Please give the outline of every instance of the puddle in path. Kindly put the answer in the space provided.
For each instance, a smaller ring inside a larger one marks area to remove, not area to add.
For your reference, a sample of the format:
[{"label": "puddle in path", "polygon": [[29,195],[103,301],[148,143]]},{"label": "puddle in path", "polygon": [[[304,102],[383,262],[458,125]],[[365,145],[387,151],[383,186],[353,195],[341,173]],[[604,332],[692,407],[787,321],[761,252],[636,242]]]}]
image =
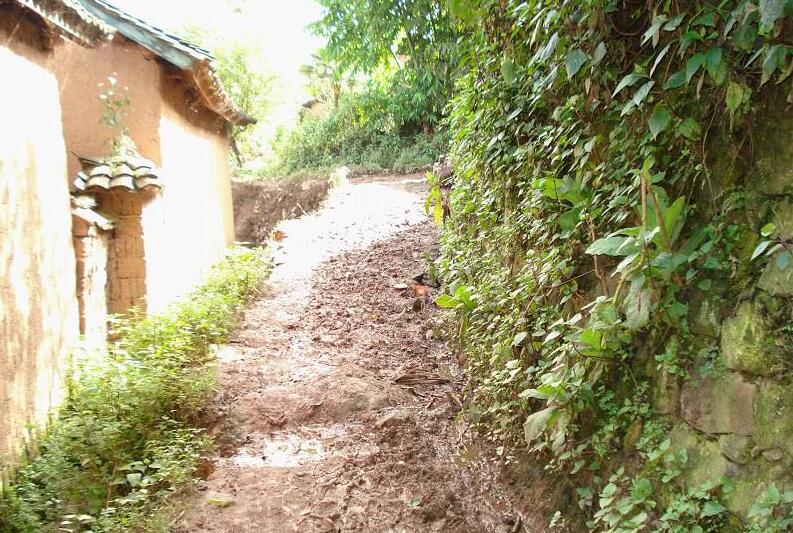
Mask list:
[{"label": "puddle in path", "polygon": [[225,460],[237,466],[249,468],[280,467],[284,468],[295,467],[314,462],[322,461],[332,454],[328,449],[330,442],[340,437],[346,432],[342,428],[322,428],[321,433],[314,435],[308,435],[299,433],[281,432],[274,433],[262,441],[248,445],[237,454]]}]

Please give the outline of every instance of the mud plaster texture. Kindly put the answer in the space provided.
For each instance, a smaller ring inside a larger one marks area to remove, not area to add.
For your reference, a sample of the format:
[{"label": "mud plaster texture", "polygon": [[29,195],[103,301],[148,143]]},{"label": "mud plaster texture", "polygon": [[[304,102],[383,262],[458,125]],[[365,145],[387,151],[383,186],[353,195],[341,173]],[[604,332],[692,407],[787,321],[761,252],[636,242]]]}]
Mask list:
[{"label": "mud plaster texture", "polygon": [[182,532],[407,531],[479,532],[542,531],[546,530],[515,503],[499,477],[499,469],[482,455],[469,453],[477,444],[463,422],[456,422],[464,380],[449,344],[437,338],[440,311],[431,303],[436,293],[410,287],[410,280],[425,269],[425,257],[435,253],[438,230],[423,214],[422,201],[426,185],[417,175],[360,182],[333,191],[320,212],[279,225],[286,236],[276,254],[277,265],[266,294],[248,311],[232,342],[220,351],[218,395],[213,410],[213,432],[223,444],[218,455],[204,468],[205,478],[177,529]]},{"label": "mud plaster texture", "polygon": [[302,216],[317,209],[326,198],[330,188],[330,182],[326,179],[320,180],[258,181],[232,182],[235,235],[237,241],[260,244],[266,241],[277,224],[281,221]]}]

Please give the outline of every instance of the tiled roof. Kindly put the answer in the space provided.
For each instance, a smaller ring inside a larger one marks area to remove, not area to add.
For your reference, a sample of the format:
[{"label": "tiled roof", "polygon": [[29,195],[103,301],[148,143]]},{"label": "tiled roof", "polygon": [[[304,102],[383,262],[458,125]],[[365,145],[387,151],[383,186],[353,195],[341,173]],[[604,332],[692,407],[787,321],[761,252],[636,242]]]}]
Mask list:
[{"label": "tiled roof", "polygon": [[157,190],[162,188],[163,184],[154,163],[135,154],[131,154],[112,157],[108,159],[79,157],[84,168],[77,175],[73,183],[73,191],[78,192],[94,192],[102,190],[124,190],[128,191],[149,190]]},{"label": "tiled roof", "polygon": [[243,126],[253,124],[256,120],[237,109],[216,74],[215,59],[208,51],[164,31],[142,20],[127,13],[103,0],[69,0],[79,1],[95,16],[127,38],[146,48],[174,66],[190,74],[202,97],[206,106],[231,124]]},{"label": "tiled roof", "polygon": [[107,39],[114,33],[113,29],[98,18],[92,15],[79,0],[16,0],[16,2],[35,12],[45,20],[59,29],[63,35],[83,45],[92,46]]},{"label": "tiled roof", "polygon": [[72,211],[72,215],[81,219],[88,224],[93,225],[103,230],[108,231],[113,229],[116,222],[111,216],[97,210],[96,199],[86,196],[72,196],[71,201]]}]

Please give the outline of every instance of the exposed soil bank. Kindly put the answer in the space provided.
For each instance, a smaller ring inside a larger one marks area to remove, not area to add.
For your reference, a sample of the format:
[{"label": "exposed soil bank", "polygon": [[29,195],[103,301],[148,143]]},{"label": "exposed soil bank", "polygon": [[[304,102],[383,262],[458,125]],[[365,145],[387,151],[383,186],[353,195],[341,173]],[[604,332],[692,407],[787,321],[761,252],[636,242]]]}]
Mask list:
[{"label": "exposed soil bank", "polygon": [[319,207],[328,194],[331,183],[327,180],[288,180],[284,181],[261,181],[233,182],[232,187],[235,224],[235,237],[237,241],[260,243],[266,241],[274,227],[282,220],[298,217]]},{"label": "exposed soil bank", "polygon": [[438,231],[422,212],[424,181],[417,176],[362,182],[333,191],[322,211],[278,226],[286,235],[276,258],[279,264],[273,275],[269,291],[248,313],[230,345],[222,350],[215,434],[227,443],[179,528],[184,532],[391,531],[494,532],[545,531],[520,510],[502,484],[497,466],[470,451],[479,447],[456,416],[461,400],[463,377],[449,345],[438,338],[439,310],[431,303],[435,293],[425,287],[410,287],[411,278],[424,271],[426,255],[434,253]]}]

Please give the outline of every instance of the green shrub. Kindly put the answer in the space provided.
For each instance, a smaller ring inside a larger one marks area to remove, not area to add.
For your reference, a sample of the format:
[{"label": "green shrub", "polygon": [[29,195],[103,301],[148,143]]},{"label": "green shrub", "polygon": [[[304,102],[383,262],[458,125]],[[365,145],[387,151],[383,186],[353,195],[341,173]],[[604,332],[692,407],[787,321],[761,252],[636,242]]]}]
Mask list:
[{"label": "green shrub", "polygon": [[146,317],[137,314],[117,322],[115,332],[120,338],[108,347],[106,358],[81,362],[70,385],[69,400],[41,442],[39,454],[25,465],[0,499],[0,530],[13,532],[59,531],[118,531],[138,528],[169,494],[192,479],[200,455],[210,449],[212,440],[197,428],[216,381],[212,365],[213,345],[226,338],[244,304],[254,297],[268,271],[268,261],[261,251],[240,250],[232,252],[203,285],[162,315]]},{"label": "green shrub", "polygon": [[306,118],[292,131],[280,133],[274,144],[275,160],[271,166],[263,171],[267,174],[285,176],[308,170],[316,170],[341,166],[356,167],[363,171],[395,170],[400,171],[412,171],[436,161],[446,149],[447,139],[444,133],[433,134],[415,133],[408,123],[397,113],[399,108],[387,88],[371,82],[361,91],[342,95],[338,105],[324,119]]}]

